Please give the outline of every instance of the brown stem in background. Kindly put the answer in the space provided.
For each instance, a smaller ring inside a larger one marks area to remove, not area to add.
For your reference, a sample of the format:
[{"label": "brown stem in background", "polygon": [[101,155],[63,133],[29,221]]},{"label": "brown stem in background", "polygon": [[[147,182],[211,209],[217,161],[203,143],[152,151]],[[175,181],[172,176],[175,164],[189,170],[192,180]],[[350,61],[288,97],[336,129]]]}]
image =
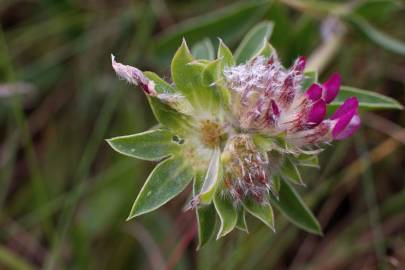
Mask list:
[{"label": "brown stem in background", "polygon": [[195,220],[194,220],[188,230],[183,236],[181,240],[175,248],[170,257],[167,264],[165,269],[168,270],[174,269],[177,263],[183,255],[186,249],[195,237],[197,232],[197,226]]},{"label": "brown stem in background", "polygon": [[134,223],[130,226],[128,226],[127,230],[129,234],[136,238],[145,251],[149,261],[152,270],[159,270],[164,269],[165,261],[159,247],[147,229],[139,223]]}]

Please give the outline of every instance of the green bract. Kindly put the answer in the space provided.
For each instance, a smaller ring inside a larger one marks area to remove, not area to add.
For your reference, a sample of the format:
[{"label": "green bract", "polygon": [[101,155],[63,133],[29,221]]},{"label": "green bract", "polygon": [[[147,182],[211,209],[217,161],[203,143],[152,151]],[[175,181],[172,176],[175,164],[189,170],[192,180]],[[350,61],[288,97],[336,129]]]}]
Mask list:
[{"label": "green bract", "polygon": [[[333,128],[340,119],[342,112],[338,112],[335,117],[320,123],[319,127],[329,128],[325,134],[311,123],[299,128],[293,127],[275,133],[276,128],[269,124],[275,117],[279,117],[279,108],[299,114],[279,101],[290,99],[281,93],[276,103],[272,98],[266,108],[273,113],[263,120],[261,114],[256,115],[254,121],[251,115],[255,108],[261,109],[260,99],[253,90],[248,98],[237,92],[238,82],[226,83],[235,74],[243,78],[242,70],[248,69],[250,65],[261,68],[261,61],[271,65],[276,61],[274,48],[268,43],[273,27],[272,22],[263,22],[254,27],[245,37],[234,54],[220,39],[216,58],[210,39],[205,39],[190,50],[184,40],[175,54],[171,64],[172,85],[168,83],[152,72],[142,72],[135,68],[117,63],[113,57],[113,66],[119,76],[138,86],[146,93],[153,112],[159,124],[157,128],[138,134],[113,138],[108,140],[113,149],[122,154],[140,159],[159,162],[146,181],[135,201],[128,219],[147,213],[160,207],[180,193],[193,181],[193,196],[185,209],[192,209],[196,212],[199,234],[199,247],[203,246],[215,233],[217,238],[225,236],[235,228],[247,232],[246,213],[258,219],[275,231],[273,205],[298,227],[312,233],[322,234],[319,224],[292,185],[305,185],[298,168],[302,166],[319,168],[317,155],[321,149],[306,149],[307,144],[326,142],[338,136]],[[340,105],[350,96],[357,96],[360,106],[367,109],[388,108],[403,108],[398,102],[382,95],[349,87],[342,87],[341,91],[329,108]],[[300,77],[291,83],[299,83],[295,88],[305,90],[317,83],[317,71],[303,71],[298,61],[294,70]],[[296,93],[300,102],[308,102],[309,98],[302,93]],[[321,136],[322,141],[309,141],[314,135]],[[284,122],[290,120],[286,113]],[[235,184],[237,180],[247,182]],[[280,72],[287,72],[282,67]]]}]

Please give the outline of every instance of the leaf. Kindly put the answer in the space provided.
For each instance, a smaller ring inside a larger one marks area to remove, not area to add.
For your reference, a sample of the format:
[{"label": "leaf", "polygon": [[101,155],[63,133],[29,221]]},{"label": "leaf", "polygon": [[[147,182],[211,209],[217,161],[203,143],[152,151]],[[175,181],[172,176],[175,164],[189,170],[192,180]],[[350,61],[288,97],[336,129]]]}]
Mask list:
[{"label": "leaf", "polygon": [[275,50],[273,46],[270,43],[266,42],[263,46],[263,47],[259,49],[259,50],[253,57],[259,56],[270,57],[271,55]]},{"label": "leaf", "polygon": [[379,22],[384,22],[390,14],[403,8],[403,3],[397,0],[370,0],[366,1],[362,1],[358,2],[355,6],[353,11],[355,14],[367,19],[371,19],[374,22],[378,21]]},{"label": "leaf", "polygon": [[198,236],[199,240],[197,248],[197,251],[210,241],[215,232],[216,218],[216,212],[215,208],[213,204],[209,204],[211,205],[203,205],[199,206],[196,210],[197,221],[198,227]]},{"label": "leaf", "polygon": [[290,158],[286,157],[288,158],[285,158],[283,164],[281,168],[281,172],[282,176],[290,181],[295,184],[297,184],[304,185],[299,171],[296,165],[292,162]]},{"label": "leaf", "polygon": [[214,48],[211,41],[207,38],[206,38],[201,41],[197,43],[193,46],[191,50],[193,55],[195,59],[201,59],[212,60],[216,57],[215,56]]},{"label": "leaf", "polygon": [[290,15],[290,10],[288,6],[283,3],[279,1],[275,1],[269,10],[267,14],[267,18],[271,18],[275,26],[272,35],[272,45],[277,48],[289,48],[291,45],[291,36],[294,32],[296,24],[295,20],[291,20]]},{"label": "leaf", "polygon": [[201,202],[207,204],[211,203],[212,199],[213,199],[218,185],[221,181],[223,176],[221,160],[220,159],[220,151],[218,148],[213,151],[208,168],[207,172],[206,173],[201,191],[199,195]]},{"label": "leaf", "polygon": [[165,104],[175,111],[181,114],[187,115],[191,115],[193,111],[192,107],[188,100],[182,95],[178,91],[177,89],[162,79],[156,74],[152,72],[144,72],[145,76],[154,82],[154,88],[158,95],[157,96],[160,102]]},{"label": "leaf", "polygon": [[176,53],[174,57],[171,65],[172,77],[177,89],[188,99],[194,108],[204,112],[208,110],[213,112],[219,107],[219,98],[216,92],[211,87],[204,84],[202,76],[206,65],[201,62],[195,61],[192,56],[185,41],[184,40],[181,46]]},{"label": "leaf", "polygon": [[[158,122],[165,126],[177,131],[184,132],[184,129],[187,129],[189,126],[188,122],[190,121],[189,117],[178,112],[155,97],[147,96],[150,105],[153,113]],[[171,94],[175,94],[178,90],[172,86],[165,81],[156,74],[148,71],[143,74],[155,83],[155,90],[160,94],[164,93]]]},{"label": "leaf", "polygon": [[276,136],[270,136],[266,134],[260,134],[256,133],[258,134],[253,134],[253,140],[256,146],[261,149],[261,150],[266,152],[269,151],[276,149],[276,150],[283,151],[287,149],[288,147],[287,141],[285,139],[285,134],[283,133]]},{"label": "leaf", "polygon": [[261,204],[251,200],[246,200],[243,204],[245,210],[260,220],[274,231],[275,231],[274,222],[274,217],[272,208],[270,204]]},{"label": "leaf", "polygon": [[266,22],[259,23],[248,32],[241,42],[235,53],[235,60],[237,64],[243,63],[249,60],[256,55],[263,46],[265,46],[270,36],[273,29],[273,23],[268,21],[264,21]]},{"label": "leaf", "polygon": [[311,155],[301,154],[297,159],[297,164],[301,166],[317,168],[321,167],[319,165],[319,160],[317,155]]},{"label": "leaf", "polygon": [[318,80],[318,76],[317,71],[305,71],[304,74],[304,78],[302,84],[302,88],[304,91],[308,89],[312,84],[317,82]]},{"label": "leaf", "polygon": [[374,109],[403,109],[403,106],[397,101],[389,97],[374,92],[363,90],[357,88],[346,86],[342,86],[338,95],[336,98],[328,107],[335,108],[342,104],[343,104],[344,100],[355,95],[358,99],[360,108],[369,109],[369,110]]},{"label": "leaf", "polygon": [[230,67],[235,65],[235,61],[232,53],[230,49],[226,46],[224,42],[220,39],[219,45],[218,48],[217,57],[218,59],[222,59],[222,69],[223,71],[224,67]]},{"label": "leaf", "polygon": [[148,71],[144,71],[146,72],[143,72],[146,77],[151,80],[155,83],[155,88],[156,92],[160,94],[163,93],[168,93],[170,94],[175,93],[177,92],[176,88],[171,85],[157,75],[156,73]]},{"label": "leaf", "polygon": [[192,172],[188,165],[180,157],[173,157],[163,161],[156,166],[149,176],[137,197],[127,220],[152,211],[158,208],[166,203],[177,195],[182,192],[192,179]]},{"label": "leaf", "polygon": [[253,141],[256,146],[261,150],[266,152],[270,151],[274,149],[275,145],[274,139],[272,137],[261,134],[255,133],[257,134],[253,134]]},{"label": "leaf", "polygon": [[[205,86],[210,87],[217,97],[219,101],[222,101],[222,105],[225,107],[230,104],[231,100],[229,89],[225,86],[221,80],[222,61],[221,59],[217,59],[208,63],[207,63],[203,71],[203,82]],[[212,104],[207,107],[214,107],[218,104],[212,105]],[[212,114],[215,116],[217,114]]]},{"label": "leaf", "polygon": [[[289,36],[287,48],[288,52],[286,59],[293,59],[302,54],[307,55],[312,51],[314,47],[318,45],[321,40],[319,38],[319,22],[312,16],[305,12],[300,16],[298,17],[293,26],[290,30],[292,32],[286,35],[290,35]],[[323,3],[327,1],[318,1],[313,5],[317,8],[319,7],[318,3],[321,2]],[[310,1],[304,1],[308,3]],[[275,40],[275,38],[272,39]]]},{"label": "leaf", "polygon": [[[195,210],[197,219],[198,231],[198,242],[197,251],[201,248],[206,244],[207,244],[214,234],[215,233],[216,221],[217,216],[215,208],[213,204],[207,205],[199,205]],[[195,196],[200,193],[203,183],[204,178],[204,173],[197,173],[194,178],[193,193],[194,197]]]},{"label": "leaf", "polygon": [[204,15],[187,20],[170,28],[158,37],[153,47],[154,54],[158,56],[158,60],[166,62],[171,56],[178,46],[184,37],[192,44],[201,40],[207,37],[212,38],[221,37],[227,44],[232,44],[239,40],[242,36],[247,31],[253,26],[255,22],[259,21],[268,10],[272,1],[255,0],[251,1],[242,1],[238,3],[213,12],[210,12]]},{"label": "leaf", "polygon": [[360,31],[373,42],[391,52],[403,55],[405,55],[405,43],[396,39],[395,39],[380,31],[375,28],[362,18],[358,16],[353,15],[346,17],[348,20],[350,22]]},{"label": "leaf", "polygon": [[272,181],[271,184],[272,182],[271,188],[272,186],[272,190],[271,190],[274,195],[278,198],[281,185],[281,180],[279,175],[275,175],[272,177]]},{"label": "leaf", "polygon": [[238,218],[238,214],[236,209],[233,205],[231,201],[227,198],[221,195],[222,194],[217,194],[214,199],[214,202],[215,208],[220,218],[221,223],[220,228],[217,235],[217,239],[226,235],[233,230],[237,223]]},{"label": "leaf", "polygon": [[237,221],[236,228],[247,233],[249,232],[248,229],[248,227],[246,221],[245,214],[245,210],[243,209],[239,209],[238,212],[238,217]]},{"label": "leaf", "polygon": [[321,229],[319,223],[298,194],[288,182],[282,180],[279,193],[279,199],[275,198],[274,196],[270,194],[270,199],[272,204],[277,208],[293,223],[299,227],[311,233],[322,235]]},{"label": "leaf", "polygon": [[147,97],[153,113],[158,122],[167,127],[174,130],[180,134],[184,134],[186,130],[190,128],[190,123],[189,125],[190,118],[176,111],[169,106],[161,102],[158,98],[149,96]]},{"label": "leaf", "polygon": [[203,84],[207,86],[212,87],[212,91],[216,91],[218,89],[215,89],[216,83],[215,83],[218,79],[220,77],[221,67],[221,60],[217,59],[206,64],[204,68],[202,76],[203,78]]},{"label": "leaf", "polygon": [[174,134],[167,130],[157,129],[137,134],[112,138],[107,140],[110,146],[116,151],[124,155],[144,160],[159,160],[172,154],[179,152],[180,148],[179,143],[173,140]]}]

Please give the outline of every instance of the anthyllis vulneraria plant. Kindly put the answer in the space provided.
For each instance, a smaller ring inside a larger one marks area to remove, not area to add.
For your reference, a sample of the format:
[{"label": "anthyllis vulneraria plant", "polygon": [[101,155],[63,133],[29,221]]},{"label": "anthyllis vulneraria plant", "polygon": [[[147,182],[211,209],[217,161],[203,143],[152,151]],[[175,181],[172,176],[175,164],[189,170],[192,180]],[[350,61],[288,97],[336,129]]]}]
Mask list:
[{"label": "anthyllis vulneraria plant", "polygon": [[143,133],[113,138],[107,141],[117,152],[136,158],[160,162],[151,173],[135,201],[129,219],[156,209],[180,193],[193,181],[193,193],[185,209],[196,210],[199,233],[199,246],[205,244],[214,233],[217,217],[220,225],[217,238],[224,236],[236,228],[247,231],[245,216],[246,212],[261,220],[274,231],[274,222],[272,206],[276,207],[298,226],[312,233],[322,234],[319,224],[293,188],[293,184],[303,185],[298,166],[318,167],[317,155],[331,142],[349,137],[359,128],[361,122],[358,112],[359,103],[357,98],[348,95],[350,89],[343,94],[349,97],[327,118],[328,105],[339,95],[341,79],[338,73],[332,74],[324,83],[318,83],[316,72],[305,70],[306,62],[305,57],[298,57],[290,68],[285,68],[278,59],[275,49],[267,42],[268,34],[259,39],[265,24],[261,24],[250,31],[237,50],[234,56],[224,43],[220,40],[216,59],[211,55],[212,45],[208,42],[202,43],[191,53],[185,40],[176,53],[171,64],[172,83],[168,83],[152,72],[143,72],[134,67],[118,63],[112,55],[112,65],[117,75],[130,83],[140,87],[147,96],[159,126]]}]

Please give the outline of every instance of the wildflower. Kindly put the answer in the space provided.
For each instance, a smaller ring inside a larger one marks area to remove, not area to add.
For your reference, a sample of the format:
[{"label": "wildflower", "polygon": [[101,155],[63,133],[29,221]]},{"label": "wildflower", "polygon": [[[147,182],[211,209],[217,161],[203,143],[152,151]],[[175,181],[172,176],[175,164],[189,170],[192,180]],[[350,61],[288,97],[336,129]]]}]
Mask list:
[{"label": "wildflower", "polygon": [[[235,227],[247,230],[244,218],[246,211],[261,220],[274,230],[272,205],[276,205],[282,210],[286,210],[282,204],[287,200],[300,206],[302,202],[289,183],[303,184],[298,166],[316,166],[317,156],[324,146],[335,140],[342,140],[352,135],[359,128],[361,121],[358,113],[359,101],[354,97],[349,98],[328,118],[327,107],[338,95],[341,82],[340,74],[334,73],[322,84],[312,78],[312,83],[306,85],[311,79],[305,71],[306,59],[299,56],[289,69],[283,66],[274,50],[269,54],[258,54],[246,62],[236,65],[228,48],[221,41],[217,59],[213,61],[194,59],[184,41],[172,61],[172,85],[150,72],[142,72],[136,68],[118,63],[112,57],[112,65],[117,74],[131,84],[139,86],[147,96],[153,111],[161,126],[144,133],[116,138],[109,140],[113,148],[124,154],[148,160],[163,160],[151,174],[137,198],[130,214],[130,218],[153,210],[162,205],[182,191],[194,178],[193,195],[187,208],[195,208],[199,222],[200,242],[214,229],[216,211],[221,224],[217,237],[225,235]],[[304,212],[314,225],[310,228],[303,226],[307,230],[319,233],[319,225],[304,206],[298,210]]]}]

